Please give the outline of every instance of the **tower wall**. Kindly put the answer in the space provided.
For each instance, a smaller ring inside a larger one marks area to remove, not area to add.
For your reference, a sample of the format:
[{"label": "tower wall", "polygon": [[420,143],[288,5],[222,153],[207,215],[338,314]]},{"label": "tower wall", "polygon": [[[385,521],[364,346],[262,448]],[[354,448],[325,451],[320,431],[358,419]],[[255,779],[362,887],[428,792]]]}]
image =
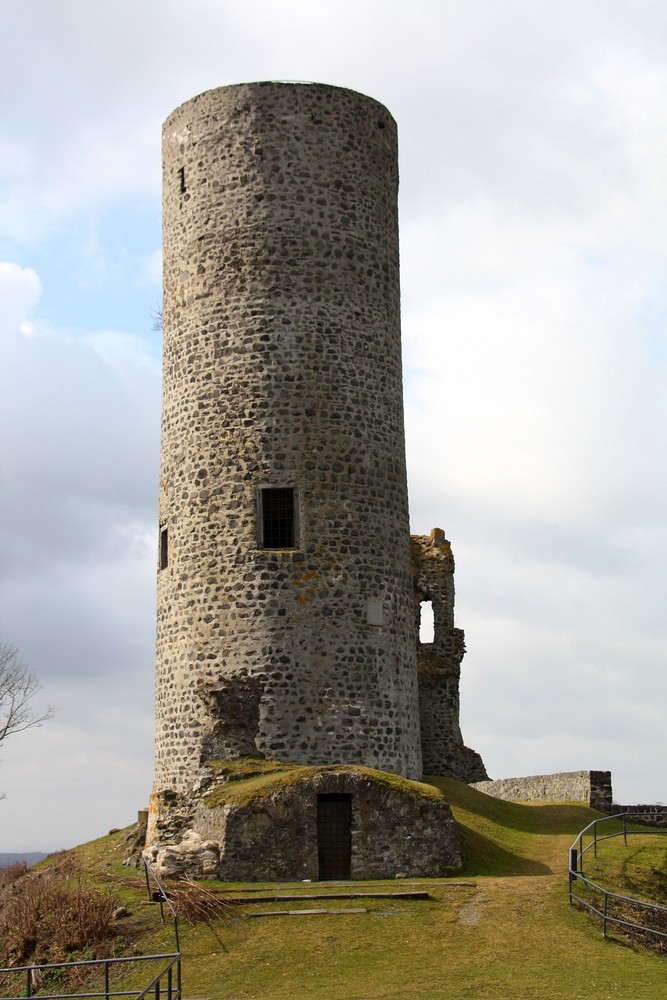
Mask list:
[{"label": "tower wall", "polygon": [[[401,376],[397,212],[397,148],[395,123],[383,106],[354,92],[326,86],[270,83],[227,87],[205,93],[178,108],[165,123],[163,137],[164,243],[164,367],[160,495],[161,565],[158,575],[156,789],[190,790],[205,759],[254,753],[298,763],[357,763],[418,778],[421,774],[413,579],[410,558]],[[294,501],[292,545],[263,533],[269,488]]]}]

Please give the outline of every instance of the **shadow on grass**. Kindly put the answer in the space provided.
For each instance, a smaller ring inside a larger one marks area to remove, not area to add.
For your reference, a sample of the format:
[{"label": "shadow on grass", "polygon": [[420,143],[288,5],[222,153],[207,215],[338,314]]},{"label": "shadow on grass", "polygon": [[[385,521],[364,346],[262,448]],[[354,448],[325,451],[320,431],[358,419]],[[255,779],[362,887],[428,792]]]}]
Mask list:
[{"label": "shadow on grass", "polygon": [[524,857],[502,847],[495,841],[481,833],[466,826],[458,820],[458,824],[463,856],[463,869],[456,875],[474,876],[478,875],[533,876],[552,874],[553,869],[541,861]]},{"label": "shadow on grass", "polygon": [[585,805],[572,803],[540,804],[535,803],[527,804],[509,802],[486,794],[461,782],[434,776],[425,776],[422,780],[440,789],[452,807],[457,807],[501,826],[527,833],[555,835],[572,833],[573,838],[594,819],[603,815]]}]

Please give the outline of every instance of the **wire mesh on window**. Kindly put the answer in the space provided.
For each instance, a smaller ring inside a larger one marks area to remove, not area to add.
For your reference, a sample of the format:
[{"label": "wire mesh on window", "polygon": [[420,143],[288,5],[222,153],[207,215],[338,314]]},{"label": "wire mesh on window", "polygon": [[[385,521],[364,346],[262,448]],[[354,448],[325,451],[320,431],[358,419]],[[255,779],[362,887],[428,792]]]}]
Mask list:
[{"label": "wire mesh on window", "polygon": [[294,490],[290,488],[272,488],[262,490],[262,544],[264,548],[293,548],[295,543]]}]

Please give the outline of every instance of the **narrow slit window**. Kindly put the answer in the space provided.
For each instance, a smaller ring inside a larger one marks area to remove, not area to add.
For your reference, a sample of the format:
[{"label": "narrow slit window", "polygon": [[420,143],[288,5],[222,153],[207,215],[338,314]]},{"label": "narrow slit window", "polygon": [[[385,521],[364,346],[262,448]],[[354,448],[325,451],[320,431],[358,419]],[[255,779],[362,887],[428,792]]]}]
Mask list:
[{"label": "narrow slit window", "polygon": [[294,488],[261,488],[260,493],[260,543],[263,548],[270,549],[290,549],[297,547],[296,500],[296,492]]},{"label": "narrow slit window", "polygon": [[434,642],[434,617],[432,601],[422,601],[420,604],[419,641],[422,644],[429,644]]},{"label": "narrow slit window", "polygon": [[185,172],[185,167],[181,167],[179,170],[180,190],[182,194],[186,193]]},{"label": "narrow slit window", "polygon": [[166,568],[168,564],[168,530],[166,526],[160,527],[159,546],[159,569],[161,570]]}]

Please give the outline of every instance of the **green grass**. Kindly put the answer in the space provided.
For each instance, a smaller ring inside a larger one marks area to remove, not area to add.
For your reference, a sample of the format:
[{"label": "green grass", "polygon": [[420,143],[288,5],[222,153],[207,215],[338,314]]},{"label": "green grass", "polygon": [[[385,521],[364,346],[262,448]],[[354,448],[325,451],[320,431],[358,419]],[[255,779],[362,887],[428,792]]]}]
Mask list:
[{"label": "green grass", "polygon": [[597,858],[591,848],[584,857],[584,875],[608,890],[665,906],[667,902],[667,833],[656,835],[648,833],[644,827],[639,833],[628,832],[628,846],[624,845],[622,837],[598,842]]},{"label": "green grass", "polygon": [[[374,900],[334,900],[318,904],[334,911],[325,915],[248,918],[254,910],[316,908],[317,902],[252,904],[253,890],[314,893],[334,888],[320,883],[229,885],[213,883],[211,887],[245,901],[228,919],[182,926],[184,997],[217,1000],[414,1000],[509,1000],[608,1000],[656,1000],[665,996],[666,960],[618,936],[605,940],[594,919],[567,904],[567,851],[578,832],[599,814],[581,805],[515,804],[493,799],[467,786],[436,778],[428,780],[448,797],[460,828],[464,853],[464,871],[453,878],[344,883],[339,890],[359,889],[390,890],[428,889],[428,901]],[[632,841],[625,855],[619,841],[610,842],[608,875],[644,879],[665,860],[648,841],[641,847]],[[87,864],[108,874],[129,874],[120,866],[122,833],[78,849]],[[171,948],[170,929],[160,927],[156,908],[143,905],[139,889],[122,890],[135,893],[132,909],[145,922],[141,940],[143,950]],[[368,912],[348,914],[334,912],[361,906]]]},{"label": "green grass", "polygon": [[463,873],[479,875],[495,875],[502,876],[547,874],[567,868],[567,848],[581,830],[601,814],[585,806],[574,804],[521,804],[503,801],[484,794],[469,786],[449,779],[426,777],[425,781],[430,782],[441,791],[449,802],[460,832],[464,863]]}]

